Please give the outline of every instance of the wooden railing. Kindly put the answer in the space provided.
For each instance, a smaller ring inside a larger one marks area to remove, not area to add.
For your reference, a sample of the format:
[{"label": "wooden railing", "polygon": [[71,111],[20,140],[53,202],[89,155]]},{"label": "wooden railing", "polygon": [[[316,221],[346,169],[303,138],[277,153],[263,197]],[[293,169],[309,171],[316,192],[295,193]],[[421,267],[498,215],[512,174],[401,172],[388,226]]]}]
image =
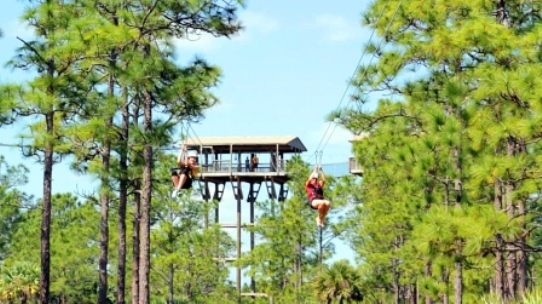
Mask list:
[{"label": "wooden railing", "polygon": [[243,162],[243,164],[236,162],[232,163],[231,161],[227,160],[214,160],[211,164],[205,165],[200,165],[203,173],[210,173],[245,172],[271,172],[275,173],[280,172],[285,172],[286,162],[287,161],[281,160],[276,163],[260,163],[255,167],[249,164],[248,168]]}]

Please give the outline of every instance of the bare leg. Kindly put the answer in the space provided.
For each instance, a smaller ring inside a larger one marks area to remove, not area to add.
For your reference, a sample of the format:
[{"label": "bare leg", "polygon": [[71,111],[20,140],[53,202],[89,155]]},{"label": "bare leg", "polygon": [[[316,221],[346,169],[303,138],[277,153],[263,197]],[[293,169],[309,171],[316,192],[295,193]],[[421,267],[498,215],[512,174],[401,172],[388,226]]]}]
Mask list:
[{"label": "bare leg", "polygon": [[325,218],[329,210],[330,206],[330,205],[329,201],[325,200],[321,200],[317,199],[312,201],[312,206],[318,210],[317,224],[323,227]]},{"label": "bare leg", "polygon": [[324,225],[325,215],[326,215],[325,206],[323,202],[321,202],[318,207],[318,211],[319,225],[322,226]]},{"label": "bare leg", "polygon": [[[322,216],[322,222],[321,220],[322,227],[324,224],[324,220],[330,208],[330,202],[327,200],[323,200],[321,207],[319,209],[319,213],[321,212]],[[321,208],[321,211],[320,210]]]},{"label": "bare leg", "polygon": [[179,181],[179,175],[175,174],[176,175],[172,175],[171,178],[172,181],[175,189],[178,187]]},{"label": "bare leg", "polygon": [[187,178],[188,177],[184,174],[178,174],[176,175],[172,175],[172,181],[174,185],[174,191],[172,192],[172,196],[173,198],[177,197],[178,194],[180,190],[184,184]]},{"label": "bare leg", "polygon": [[178,190],[180,190],[184,184],[187,179],[187,176],[184,174],[180,174],[179,179],[178,186],[175,188]]}]

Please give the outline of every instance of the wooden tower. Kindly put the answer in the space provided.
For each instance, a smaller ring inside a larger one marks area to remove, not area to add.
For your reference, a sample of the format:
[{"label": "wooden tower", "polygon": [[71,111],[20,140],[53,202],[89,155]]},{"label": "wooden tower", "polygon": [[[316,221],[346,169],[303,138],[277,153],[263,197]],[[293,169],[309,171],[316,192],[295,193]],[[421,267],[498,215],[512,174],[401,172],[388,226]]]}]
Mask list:
[{"label": "wooden tower", "polygon": [[[254,225],[254,205],[263,184],[269,199],[282,201],[287,197],[288,191],[286,183],[289,179],[289,174],[285,170],[288,159],[293,155],[308,151],[299,138],[294,136],[268,136],[266,137],[222,137],[192,138],[186,141],[187,149],[199,151],[200,156],[199,163],[201,167],[200,181],[203,199],[207,201],[212,199],[220,202],[227,184],[231,185],[237,204],[237,223],[220,223],[220,203],[215,210],[215,222],[219,224],[224,228],[233,228],[237,229],[236,252],[236,257],[218,259],[222,261],[233,261],[241,257],[241,229],[245,226]],[[249,205],[250,223],[241,223],[242,202],[244,198]],[[251,277],[251,285],[252,293],[239,295],[246,296],[267,296],[256,292],[255,280]],[[237,290],[241,292],[241,268],[238,267],[236,276]],[[253,166],[251,160],[254,154],[261,160],[257,166]],[[254,233],[250,233],[250,250],[254,249]],[[248,193],[243,193],[242,186],[244,182],[248,187]],[[268,160],[262,163],[261,159]],[[249,162],[247,167],[247,157]]]}]

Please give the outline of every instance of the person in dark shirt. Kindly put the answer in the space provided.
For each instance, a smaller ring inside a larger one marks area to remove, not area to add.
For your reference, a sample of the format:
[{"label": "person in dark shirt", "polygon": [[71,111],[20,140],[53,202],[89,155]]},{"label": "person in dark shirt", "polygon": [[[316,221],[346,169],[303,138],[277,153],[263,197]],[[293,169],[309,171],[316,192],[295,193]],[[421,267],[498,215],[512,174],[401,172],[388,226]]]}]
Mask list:
[{"label": "person in dark shirt", "polygon": [[174,190],[171,197],[176,197],[181,189],[190,189],[192,186],[193,177],[197,175],[199,168],[197,165],[197,151],[186,151],[186,146],[182,145],[177,158],[178,168],[173,169],[171,172],[172,173],[171,178],[174,186]]}]

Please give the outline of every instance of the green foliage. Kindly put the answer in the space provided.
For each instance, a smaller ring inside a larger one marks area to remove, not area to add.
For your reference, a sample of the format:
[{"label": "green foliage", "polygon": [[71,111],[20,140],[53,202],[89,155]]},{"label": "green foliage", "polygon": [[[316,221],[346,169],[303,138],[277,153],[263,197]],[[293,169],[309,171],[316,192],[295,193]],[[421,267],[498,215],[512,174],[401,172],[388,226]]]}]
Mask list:
[{"label": "green foliage", "polygon": [[36,264],[32,264],[25,262],[21,262],[8,266],[3,266],[0,271],[0,303],[13,303],[18,302],[23,304],[33,302],[39,289],[39,268]]},{"label": "green foliage", "polygon": [[318,295],[319,299],[327,303],[360,302],[363,300],[363,296],[361,282],[361,275],[351,266],[347,260],[340,260],[329,266],[325,266],[320,272],[313,284],[313,287]]},{"label": "green foliage", "polygon": [[[62,295],[74,301],[89,299],[96,292],[93,288],[96,277],[95,267],[97,260],[98,221],[99,215],[91,202],[81,203],[73,196],[69,194],[55,194],[53,198],[53,208],[54,212],[51,230],[51,254],[52,258],[51,277],[52,283],[51,290],[53,297]],[[11,252],[5,263],[9,265],[25,262],[39,264],[40,240],[39,236],[41,215],[41,209],[36,207],[31,209],[23,214],[22,222],[18,227],[12,240]]]},{"label": "green foliage", "polygon": [[[61,1],[36,2],[27,8],[21,19],[28,21],[35,31],[35,38],[23,42],[16,57],[8,63],[12,67],[36,71],[38,75],[26,83],[0,86],[0,125],[11,122],[15,114],[31,117],[26,134],[22,134],[30,143],[25,152],[46,163],[44,179],[44,208],[49,209],[51,172],[54,161],[60,161],[62,155],[75,154],[75,162],[72,167],[83,173],[90,173],[100,179],[100,204],[102,230],[99,244],[97,234],[91,242],[74,248],[89,249],[98,244],[101,249],[100,266],[102,271],[109,262],[123,261],[125,257],[112,258],[105,256],[107,245],[126,244],[125,240],[107,231],[107,216],[117,214],[107,208],[115,202],[116,191],[120,185],[119,210],[125,210],[126,194],[137,184],[141,185],[141,172],[150,172],[154,159],[142,160],[142,146],[149,145],[158,148],[170,145],[180,121],[197,121],[203,117],[203,111],[215,105],[219,100],[209,91],[219,83],[221,73],[219,68],[197,58],[184,65],[177,64],[173,47],[173,38],[184,39],[187,33],[203,31],[216,36],[230,36],[242,29],[235,13],[244,1],[159,1],[155,3],[142,2],[135,6],[129,2],[116,0],[99,3],[92,1],[77,1],[68,3]],[[68,295],[65,286],[80,281],[93,291],[95,279],[89,280],[86,271],[77,271],[82,278],[70,280],[71,274],[55,277],[53,289],[56,294]],[[83,261],[73,261],[77,255],[65,259],[61,253],[51,250],[54,270],[67,267],[63,262],[96,266],[96,261],[82,254]],[[142,231],[148,231],[150,198],[142,203],[141,220],[144,226]],[[53,217],[67,225],[78,222],[54,210]],[[25,236],[13,245],[21,248],[35,245]],[[34,209],[25,214],[25,221],[39,221]],[[74,301],[90,294],[74,287],[82,296],[67,296]],[[125,226],[126,218],[124,212],[118,212],[120,226]],[[108,289],[105,280],[100,280],[100,291]],[[144,106],[148,106],[144,122],[142,118]],[[144,178],[154,189],[150,176]],[[58,237],[54,229],[44,229],[44,233],[51,231]],[[148,234],[140,239],[148,244]],[[47,224],[48,219],[45,215],[42,223]],[[41,261],[45,266],[50,261]],[[105,300],[100,292],[100,301]]]},{"label": "green foliage", "polygon": [[179,199],[170,199],[167,191],[165,195],[156,197],[154,216],[156,220],[152,230],[151,241],[153,245],[151,251],[153,256],[152,263],[153,267],[151,273],[154,299],[167,299],[171,291],[175,299],[188,301],[203,302],[221,298],[226,294],[233,295],[225,283],[229,273],[227,266],[214,260],[216,257],[230,256],[234,248],[234,243],[229,235],[216,226],[205,229],[204,222],[211,206],[207,203],[197,199],[188,192],[182,194]]},{"label": "green foliage", "polygon": [[283,202],[271,201],[256,202],[261,214],[256,220],[257,226],[246,228],[255,233],[257,241],[253,250],[245,255],[235,263],[245,269],[245,275],[255,278],[258,291],[264,292],[269,296],[273,296],[274,300],[281,303],[317,301],[317,297],[310,283],[315,280],[319,272],[320,257],[324,262],[334,254],[333,240],[342,233],[342,212],[347,202],[351,197],[346,190],[347,182],[340,183],[331,176],[326,175],[325,197],[331,201],[331,208],[326,225],[322,233],[322,257],[319,256],[320,247],[319,234],[315,221],[316,215],[315,211],[309,208],[306,203],[306,191],[304,186],[310,171],[308,165],[299,158],[294,157],[288,163],[287,170],[290,176],[288,187],[293,195]]},{"label": "green foliage", "polygon": [[[365,173],[359,196],[363,204],[356,209],[349,220],[353,231],[348,236],[364,262],[365,284],[395,298],[416,284],[425,298],[441,301],[445,298],[476,302],[489,288],[487,282],[495,279],[494,256],[496,238],[503,236],[508,245],[536,242],[536,238],[523,238],[539,222],[538,205],[540,162],[539,101],[542,93],[539,82],[540,60],[537,41],[540,34],[540,14],[528,19],[529,11],[540,9],[540,4],[517,1],[409,1],[374,1],[364,15],[364,22],[382,36],[384,44],[380,47],[371,42],[365,49],[379,59],[360,68],[353,83],[358,87],[361,104],[374,97],[379,99],[377,107],[371,111],[345,110],[332,113],[332,117],[354,132],[369,132],[369,137],[354,143],[354,152]],[[508,273],[518,271],[515,280],[525,280],[526,273],[519,269],[506,269]],[[462,292],[454,279],[461,276]],[[390,93],[394,98],[383,98],[382,92]],[[526,290],[511,291],[520,295]]]},{"label": "green foliage", "polygon": [[28,169],[21,165],[13,166],[7,163],[4,157],[0,154],[0,261],[3,261],[10,251],[10,244],[14,234],[21,220],[21,210],[31,206],[32,197],[20,191],[17,188],[27,183],[27,179]]},{"label": "green foliage", "polygon": [[503,304],[507,303],[514,304],[532,304],[541,303],[542,301],[542,296],[539,289],[535,289],[529,291],[519,299],[510,302],[506,302],[492,294],[492,295],[483,296],[481,299],[483,302],[481,303],[488,304]]}]

